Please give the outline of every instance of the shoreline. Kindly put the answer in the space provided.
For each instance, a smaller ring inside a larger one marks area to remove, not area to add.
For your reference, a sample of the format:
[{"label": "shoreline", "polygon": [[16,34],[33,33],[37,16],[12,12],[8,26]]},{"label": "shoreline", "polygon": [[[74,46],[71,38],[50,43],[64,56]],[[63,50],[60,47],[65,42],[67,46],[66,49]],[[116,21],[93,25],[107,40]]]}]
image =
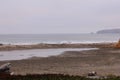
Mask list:
[{"label": "shoreline", "polygon": [[81,43],[77,44],[79,43],[71,44],[66,43],[62,44],[42,44],[44,43],[39,44],[25,45],[17,45],[5,44],[1,44],[0,47],[0,51],[5,51],[18,50],[23,50],[36,49],[45,49],[58,48],[110,48],[115,47],[113,46],[117,43],[113,42],[115,43],[87,43],[85,44]]},{"label": "shoreline", "polygon": [[67,51],[77,51],[92,50],[97,48],[53,48],[51,49],[36,49],[22,50],[7,51],[1,51],[0,54],[0,61],[13,60],[19,60],[28,59],[34,57],[44,57],[57,56]]},{"label": "shoreline", "polygon": [[104,48],[96,50],[82,51],[68,51],[63,54],[57,56],[45,57],[47,58],[39,57],[35,57],[28,59],[19,60],[7,61],[0,61],[0,65],[5,63],[10,62],[12,65],[11,72],[12,70],[15,74],[16,75],[36,74],[63,74],[76,75],[83,76],[87,74],[88,72],[95,71],[101,76],[106,76],[111,74],[114,75],[120,76],[119,72],[120,66],[120,50],[118,49],[102,49]]},{"label": "shoreline", "polygon": [[[113,47],[115,43],[102,43],[98,44],[59,44],[61,45],[55,44],[45,44],[33,45],[37,47],[34,48],[29,46],[30,47],[24,48],[27,49],[37,49],[35,48],[42,49],[59,48],[69,48],[67,47],[74,48],[100,48],[95,50],[81,51],[67,51],[62,54],[55,56],[45,57],[35,57],[28,59],[18,60],[4,61],[0,61],[0,65],[1,65],[8,62],[12,64],[11,72],[12,70],[15,74],[16,75],[21,74],[19,75],[34,74],[61,74],[78,75],[83,76],[87,74],[88,72],[95,71],[100,75],[104,76],[112,74],[115,75],[120,75],[119,73],[120,65],[120,50]],[[19,50],[23,50],[24,47],[27,47],[25,46],[19,48],[19,46],[17,44],[17,48],[12,48],[9,50]]]}]

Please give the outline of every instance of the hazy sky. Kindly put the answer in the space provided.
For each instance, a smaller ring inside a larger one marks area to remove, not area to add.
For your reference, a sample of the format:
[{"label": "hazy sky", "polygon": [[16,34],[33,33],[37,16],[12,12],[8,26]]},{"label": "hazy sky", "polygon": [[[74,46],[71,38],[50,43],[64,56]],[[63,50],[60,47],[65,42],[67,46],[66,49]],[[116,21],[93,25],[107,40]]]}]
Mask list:
[{"label": "hazy sky", "polygon": [[16,34],[22,33],[26,33],[24,34],[31,33],[37,33],[35,34],[44,33],[83,33],[94,32],[98,30],[103,29],[120,28],[120,0],[0,0],[0,34],[7,34],[12,33],[10,34],[18,33]]}]

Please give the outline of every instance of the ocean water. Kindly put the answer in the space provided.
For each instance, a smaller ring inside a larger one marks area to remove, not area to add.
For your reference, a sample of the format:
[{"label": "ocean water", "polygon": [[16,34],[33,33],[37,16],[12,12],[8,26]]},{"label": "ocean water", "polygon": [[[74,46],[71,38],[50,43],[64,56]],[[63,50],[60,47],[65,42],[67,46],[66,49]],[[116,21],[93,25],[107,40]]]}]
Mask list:
[{"label": "ocean water", "polygon": [[53,44],[58,43],[56,44],[67,43],[93,43],[108,42],[117,42],[119,40],[120,36],[120,34],[7,34],[9,35],[5,34],[7,35],[0,35],[0,43],[7,44],[17,44],[21,45],[24,44],[31,44],[46,43]]}]

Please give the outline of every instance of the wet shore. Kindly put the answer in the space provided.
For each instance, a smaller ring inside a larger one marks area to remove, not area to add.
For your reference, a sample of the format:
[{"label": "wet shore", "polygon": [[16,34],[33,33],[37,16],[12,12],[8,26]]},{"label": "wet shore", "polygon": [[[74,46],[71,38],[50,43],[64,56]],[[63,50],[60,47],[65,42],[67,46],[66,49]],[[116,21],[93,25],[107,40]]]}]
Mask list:
[{"label": "wet shore", "polygon": [[[99,43],[97,44],[63,44],[59,44],[59,46],[55,44],[50,46],[50,44],[44,44],[44,47],[43,46],[41,47],[39,46],[38,48],[36,45],[36,48],[40,49],[42,48],[47,48],[45,47],[46,45],[48,49],[49,48],[57,48],[59,47],[66,48],[66,45],[68,49],[68,47],[75,48],[89,48],[100,48],[95,50],[81,51],[67,51],[62,54],[56,56],[46,57],[47,58],[39,57],[35,57],[28,59],[21,60],[7,61],[0,61],[0,65],[8,62],[12,63],[12,66],[11,71],[12,71],[16,74],[50,74],[62,74],[79,75],[86,75],[88,72],[95,71],[100,75],[110,75],[108,74],[120,75],[119,72],[120,74],[120,50],[118,49],[113,48],[114,43],[99,44]],[[17,50],[24,49],[23,47],[21,48],[22,47],[17,48],[19,47],[15,48],[15,50]],[[14,50],[13,48],[11,48],[7,50]],[[31,47],[27,48],[26,47],[25,49],[31,49]],[[5,49],[0,49],[3,50]],[[49,47],[48,46],[49,45]]]},{"label": "wet shore", "polygon": [[74,44],[70,44],[66,43],[62,44],[44,44],[40,43],[42,44],[38,44],[24,45],[17,45],[5,44],[1,44],[0,47],[0,51],[4,51],[15,50],[20,50],[33,49],[44,49],[57,48],[104,48],[113,47],[115,43],[91,43],[87,44],[89,43],[85,44],[82,44],[78,43]]}]

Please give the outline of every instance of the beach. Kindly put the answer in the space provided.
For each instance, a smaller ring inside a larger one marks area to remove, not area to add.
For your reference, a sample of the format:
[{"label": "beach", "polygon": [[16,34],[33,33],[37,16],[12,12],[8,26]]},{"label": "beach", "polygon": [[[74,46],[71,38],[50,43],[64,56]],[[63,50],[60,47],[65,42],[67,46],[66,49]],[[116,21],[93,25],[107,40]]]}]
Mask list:
[{"label": "beach", "polygon": [[0,51],[8,51],[17,50],[21,50],[36,49],[44,49],[59,48],[102,48],[113,47],[115,43],[116,42],[110,42],[112,43],[107,42],[109,43],[85,43],[87,44],[83,43],[75,43],[67,44],[69,43],[55,44],[51,44],[43,43],[37,44],[33,44],[29,45],[31,44],[27,45],[19,45],[5,44],[1,44],[0,47]]},{"label": "beach", "polygon": [[[1,78],[4,77],[8,80],[8,76],[12,80],[28,80],[26,79],[35,80],[86,80],[90,78],[95,79],[116,80],[120,79],[120,0],[0,0],[0,38],[0,80],[6,80]],[[13,78],[16,76],[16,79]],[[112,77],[117,76],[114,78]]]},{"label": "beach", "polygon": [[112,74],[115,75],[119,75],[120,71],[119,72],[120,66],[120,50],[113,47],[115,43],[95,43],[93,44],[46,44],[28,45],[10,45],[4,46],[4,45],[0,47],[0,50],[3,51],[19,50],[30,49],[37,49],[60,48],[98,48],[94,50],[76,51],[66,51],[63,53],[55,56],[45,57],[34,57],[27,59],[18,60],[4,61],[0,61],[0,65],[4,64],[5,63],[9,62],[12,64],[11,71],[12,71],[16,74],[23,74],[21,75],[30,74],[61,74],[78,75],[86,75],[88,72],[95,71],[100,75],[108,75]]}]

